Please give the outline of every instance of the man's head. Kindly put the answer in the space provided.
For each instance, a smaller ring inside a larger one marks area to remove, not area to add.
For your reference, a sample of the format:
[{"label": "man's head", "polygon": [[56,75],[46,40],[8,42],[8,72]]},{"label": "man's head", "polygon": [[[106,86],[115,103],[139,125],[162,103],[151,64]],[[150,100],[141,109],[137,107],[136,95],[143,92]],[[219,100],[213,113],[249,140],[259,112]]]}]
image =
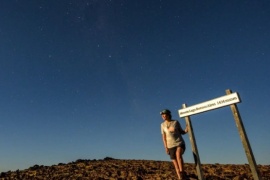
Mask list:
[{"label": "man's head", "polygon": [[164,120],[170,119],[169,120],[172,118],[171,113],[171,111],[167,109],[165,109],[161,111],[160,114]]}]

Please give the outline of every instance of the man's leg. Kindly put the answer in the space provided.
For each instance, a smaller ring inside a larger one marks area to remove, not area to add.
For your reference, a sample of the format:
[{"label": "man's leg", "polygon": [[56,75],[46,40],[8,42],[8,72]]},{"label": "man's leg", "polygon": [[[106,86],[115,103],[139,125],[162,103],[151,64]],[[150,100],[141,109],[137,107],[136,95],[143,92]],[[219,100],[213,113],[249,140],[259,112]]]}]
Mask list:
[{"label": "man's leg", "polygon": [[172,161],[174,165],[178,178],[181,179],[180,171],[178,165],[178,163],[176,159],[173,159]]},{"label": "man's leg", "polygon": [[181,175],[181,178],[184,171],[184,163],[182,155],[184,150],[180,147],[177,147],[176,154],[177,166],[178,164],[179,171]]}]

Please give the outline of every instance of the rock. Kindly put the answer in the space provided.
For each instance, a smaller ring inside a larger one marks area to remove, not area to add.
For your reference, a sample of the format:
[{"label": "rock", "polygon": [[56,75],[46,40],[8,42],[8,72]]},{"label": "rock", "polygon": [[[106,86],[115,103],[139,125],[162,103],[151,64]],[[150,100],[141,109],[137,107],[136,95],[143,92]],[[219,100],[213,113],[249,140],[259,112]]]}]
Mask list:
[{"label": "rock", "polygon": [[[54,180],[63,179],[80,179],[84,180],[88,179],[95,180],[145,180],[149,180],[153,179],[158,180],[173,180],[177,178],[172,162],[166,161],[137,160],[123,160],[107,157],[102,160],[86,160],[78,159],[77,161],[65,164],[61,163],[57,165],[45,166],[34,165],[28,169],[4,172],[0,173],[0,180],[15,179],[24,179],[47,180],[56,179]],[[205,179],[224,180],[230,179],[237,180],[248,180],[253,178],[248,165],[233,165],[219,164],[215,164],[203,164],[202,169]],[[186,163],[185,168],[187,180],[198,180],[196,169],[193,163]],[[270,179],[270,165],[259,165],[258,168],[264,179]]]}]

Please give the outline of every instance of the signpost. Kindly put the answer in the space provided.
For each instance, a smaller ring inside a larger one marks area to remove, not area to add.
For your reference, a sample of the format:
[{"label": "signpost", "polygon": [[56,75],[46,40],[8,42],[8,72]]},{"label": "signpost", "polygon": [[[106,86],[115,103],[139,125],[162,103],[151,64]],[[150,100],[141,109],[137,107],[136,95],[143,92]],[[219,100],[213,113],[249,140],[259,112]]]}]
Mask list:
[{"label": "signpost", "polygon": [[228,95],[227,95],[211,100],[195,105],[189,107],[184,109],[180,109],[179,112],[179,116],[182,117],[190,116],[191,115],[200,113],[211,110],[219,108],[233,104],[240,102],[240,100],[237,93],[233,93]]},{"label": "signpost", "polygon": [[203,177],[201,165],[198,151],[191,121],[189,116],[200,113],[230,105],[239,133],[247,158],[251,168],[252,174],[255,180],[261,180],[261,178],[258,172],[257,165],[254,157],[252,151],[248,138],[246,134],[244,126],[242,122],[241,117],[236,104],[240,102],[240,99],[237,93],[232,93],[231,90],[226,90],[227,95],[217,98],[201,103],[188,107],[186,107],[186,104],[183,104],[181,109],[178,112],[180,117],[185,117],[186,123],[188,125],[189,129],[189,136],[192,148],[194,158],[198,177],[201,180],[205,179]]},{"label": "signpost", "polygon": [[[199,154],[196,143],[195,136],[193,132],[193,127],[189,116],[187,116],[185,117],[186,123],[189,129],[188,131],[191,144],[192,148],[193,155],[195,163],[197,173],[200,180],[203,180],[203,175],[201,165]],[[186,104],[183,104],[182,107],[185,108],[186,108]]]}]

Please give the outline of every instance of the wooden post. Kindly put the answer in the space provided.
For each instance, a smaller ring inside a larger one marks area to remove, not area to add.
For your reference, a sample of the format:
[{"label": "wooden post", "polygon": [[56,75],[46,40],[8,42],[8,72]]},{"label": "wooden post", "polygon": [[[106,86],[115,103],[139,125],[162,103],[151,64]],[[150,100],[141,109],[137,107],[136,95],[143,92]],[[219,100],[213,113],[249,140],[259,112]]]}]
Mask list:
[{"label": "wooden post", "polygon": [[[200,159],[199,154],[196,143],[195,136],[194,136],[192,124],[189,116],[186,116],[185,119],[186,123],[188,127],[189,138],[191,143],[192,149],[193,154],[196,168],[198,177],[199,180],[204,180],[202,171]],[[186,104],[183,104],[182,107],[185,108],[186,108]]]},{"label": "wooden post", "polygon": [[[236,104],[231,104],[233,105],[230,105],[232,111],[239,133],[244,149],[250,166],[254,180],[261,180],[260,174],[258,172],[257,165],[254,157],[253,154],[248,138],[246,134],[246,132],[243,124],[242,121],[241,117]],[[232,91],[228,89],[227,91],[226,89],[226,94],[228,95],[232,93]]]}]

